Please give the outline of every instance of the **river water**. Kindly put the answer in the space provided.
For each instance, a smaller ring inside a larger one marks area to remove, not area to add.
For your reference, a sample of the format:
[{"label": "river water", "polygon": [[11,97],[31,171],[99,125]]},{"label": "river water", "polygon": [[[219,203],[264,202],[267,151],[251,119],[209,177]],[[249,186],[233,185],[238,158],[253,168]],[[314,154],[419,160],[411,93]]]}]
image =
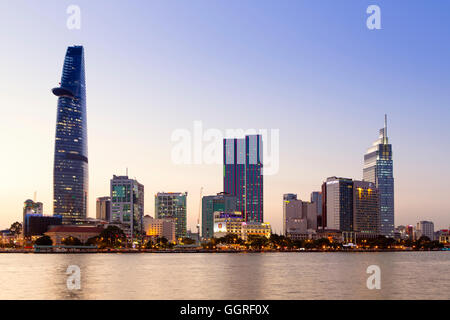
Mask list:
[{"label": "river water", "polygon": [[[97,254],[28,254],[12,253],[0,254],[0,299],[225,299],[229,300],[256,299],[450,299],[450,252],[396,252],[364,253],[306,253],[165,253]],[[381,289],[368,290],[366,283],[369,276],[366,268],[371,265],[378,265],[381,271]],[[70,264],[80,267],[80,289],[68,290],[66,270]]]}]

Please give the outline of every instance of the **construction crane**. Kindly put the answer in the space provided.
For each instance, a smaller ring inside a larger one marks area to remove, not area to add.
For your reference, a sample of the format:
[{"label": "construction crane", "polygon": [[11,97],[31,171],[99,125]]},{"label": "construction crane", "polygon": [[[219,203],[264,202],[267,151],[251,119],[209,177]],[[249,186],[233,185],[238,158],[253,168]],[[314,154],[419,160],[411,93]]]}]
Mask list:
[{"label": "construction crane", "polygon": [[200,219],[202,204],[202,197],[203,187],[201,187],[200,190],[200,195],[198,211],[197,223],[197,227],[198,241],[200,244]]}]

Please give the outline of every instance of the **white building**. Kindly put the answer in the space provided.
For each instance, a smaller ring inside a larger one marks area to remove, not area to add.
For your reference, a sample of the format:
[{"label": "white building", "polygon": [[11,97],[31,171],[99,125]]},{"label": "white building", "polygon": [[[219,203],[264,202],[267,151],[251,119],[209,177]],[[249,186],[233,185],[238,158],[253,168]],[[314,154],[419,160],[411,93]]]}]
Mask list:
[{"label": "white building", "polygon": [[145,215],[143,219],[144,231],[146,235],[154,238],[158,237],[160,238],[164,237],[170,242],[176,241],[175,230],[175,222],[173,218],[155,219],[149,215]]},{"label": "white building", "polygon": [[427,237],[431,240],[433,241],[434,239],[434,223],[430,221],[421,221],[417,223],[416,232],[416,239],[418,239],[422,236],[426,236]]}]

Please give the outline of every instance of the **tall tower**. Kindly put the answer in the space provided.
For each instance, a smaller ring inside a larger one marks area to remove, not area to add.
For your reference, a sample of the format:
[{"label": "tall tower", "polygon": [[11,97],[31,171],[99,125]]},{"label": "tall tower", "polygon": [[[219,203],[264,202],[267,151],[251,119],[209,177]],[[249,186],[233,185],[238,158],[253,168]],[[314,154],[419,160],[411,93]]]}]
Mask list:
[{"label": "tall tower", "polygon": [[378,189],[379,195],[380,227],[380,233],[385,236],[394,238],[394,185],[393,168],[392,145],[388,143],[387,126],[387,114],[385,116],[384,128],[380,129],[379,137],[366,152],[364,159],[363,180],[374,183]]},{"label": "tall tower", "polygon": [[261,135],[249,135],[242,139],[224,139],[224,192],[228,193],[236,197],[237,204],[236,210],[241,211],[245,217],[247,222],[263,222],[263,154],[263,144]]},{"label": "tall tower", "polygon": [[54,215],[61,215],[65,224],[79,222],[86,218],[88,209],[88,163],[87,140],[86,97],[84,56],[84,50],[82,46],[73,46],[67,48],[63,69],[60,86],[52,89],[53,94],[58,97],[54,163],[54,200],[53,207]]}]

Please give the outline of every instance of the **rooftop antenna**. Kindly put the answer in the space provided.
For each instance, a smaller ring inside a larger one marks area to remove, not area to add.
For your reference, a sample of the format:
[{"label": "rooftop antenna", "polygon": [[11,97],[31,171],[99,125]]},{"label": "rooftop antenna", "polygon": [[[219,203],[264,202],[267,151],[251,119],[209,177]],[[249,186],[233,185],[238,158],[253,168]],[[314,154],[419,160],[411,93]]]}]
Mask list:
[{"label": "rooftop antenna", "polygon": [[126,167],[126,176],[128,176],[128,167]]},{"label": "rooftop antenna", "polygon": [[37,195],[37,191],[34,192],[34,197],[33,201],[36,202]]},{"label": "rooftop antenna", "polygon": [[383,142],[386,143],[387,143],[387,114],[385,114],[384,125],[384,135],[383,139],[384,137]]}]

